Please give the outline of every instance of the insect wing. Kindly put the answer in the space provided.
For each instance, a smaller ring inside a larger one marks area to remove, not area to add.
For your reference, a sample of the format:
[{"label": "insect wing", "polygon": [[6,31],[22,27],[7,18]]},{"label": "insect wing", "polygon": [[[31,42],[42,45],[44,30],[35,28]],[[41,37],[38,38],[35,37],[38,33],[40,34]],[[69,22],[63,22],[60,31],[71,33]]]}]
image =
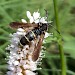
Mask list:
[{"label": "insect wing", "polygon": [[38,27],[38,24],[33,23],[32,25],[32,23],[28,23],[16,22],[11,22],[10,25],[10,27],[17,29],[18,28],[25,28],[34,27]]},{"label": "insect wing", "polygon": [[35,61],[38,59],[40,52],[42,44],[44,38],[44,34],[42,34],[39,39],[39,41],[37,45],[37,47],[36,45],[32,55],[32,60]]}]

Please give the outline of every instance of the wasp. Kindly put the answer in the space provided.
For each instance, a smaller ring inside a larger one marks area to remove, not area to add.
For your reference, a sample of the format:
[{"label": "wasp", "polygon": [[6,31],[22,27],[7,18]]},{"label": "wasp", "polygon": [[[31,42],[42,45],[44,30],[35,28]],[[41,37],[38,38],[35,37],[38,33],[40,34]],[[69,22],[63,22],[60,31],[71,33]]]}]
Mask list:
[{"label": "wasp", "polygon": [[39,40],[37,44],[36,46],[35,44],[35,46],[32,57],[33,61],[36,61],[38,59],[41,48],[42,44],[45,34],[46,30],[47,32],[48,26],[50,24],[46,23],[36,23],[38,24],[34,23],[29,23],[15,22],[11,22],[10,25],[10,27],[15,28],[21,28],[26,29],[27,28],[31,28],[29,32],[26,33],[26,35],[22,36],[20,40],[20,44],[23,46],[27,45],[25,44],[29,45],[31,41],[37,39],[38,36],[40,36]]}]

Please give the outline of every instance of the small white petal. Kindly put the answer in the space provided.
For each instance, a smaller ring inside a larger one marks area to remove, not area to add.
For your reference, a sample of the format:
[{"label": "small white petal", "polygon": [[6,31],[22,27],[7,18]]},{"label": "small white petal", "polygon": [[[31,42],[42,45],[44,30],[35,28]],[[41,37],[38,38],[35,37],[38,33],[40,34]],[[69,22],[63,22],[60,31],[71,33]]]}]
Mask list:
[{"label": "small white petal", "polygon": [[16,69],[17,72],[21,73],[22,71],[22,70],[19,65]]},{"label": "small white petal", "polygon": [[34,20],[38,19],[40,17],[40,13],[36,12],[34,12],[33,15]]},{"label": "small white petal", "polygon": [[20,20],[24,23],[26,23],[28,22],[24,19],[22,19]]},{"label": "small white petal", "polygon": [[17,31],[24,32],[24,29],[20,28],[18,28]]},{"label": "small white petal", "polygon": [[34,21],[33,17],[30,18],[30,23],[33,23]]},{"label": "small white petal", "polygon": [[19,61],[14,61],[13,63],[15,66],[19,64]]},{"label": "small white petal", "polygon": [[46,22],[45,17],[42,17],[40,20],[41,23],[47,23],[47,20]]},{"label": "small white petal", "polygon": [[11,71],[9,71],[8,70],[7,75],[13,75]]},{"label": "small white petal", "polygon": [[25,12],[27,13],[27,17],[30,19],[32,17],[30,12],[29,11]]},{"label": "small white petal", "polygon": [[21,51],[19,55],[19,56],[21,59],[24,55],[22,51]]},{"label": "small white petal", "polygon": [[12,71],[15,71],[15,67],[13,66],[8,66],[8,69]]},{"label": "small white petal", "polygon": [[24,69],[30,69],[30,65],[25,64],[24,66],[23,64]]},{"label": "small white petal", "polygon": [[29,45],[25,45],[24,47],[25,51],[27,47],[29,50]]},{"label": "small white petal", "polygon": [[23,75],[23,74],[18,72],[16,75]]},{"label": "small white petal", "polygon": [[33,22],[38,23],[40,22],[40,19],[38,19]]},{"label": "small white petal", "polygon": [[16,37],[12,39],[12,40],[14,44],[18,44],[19,40],[20,39]]},{"label": "small white petal", "polygon": [[17,32],[18,35],[24,35],[24,32]]},{"label": "small white petal", "polygon": [[45,34],[44,38],[48,38],[46,37],[50,36],[50,33],[45,32]]},{"label": "small white petal", "polygon": [[26,72],[26,75],[35,75],[37,74],[29,70],[24,71]]},{"label": "small white petal", "polygon": [[12,44],[9,46],[12,48],[16,47]]},{"label": "small white petal", "polygon": [[37,70],[37,66],[35,62],[30,62],[30,69],[33,71]]},{"label": "small white petal", "polygon": [[47,23],[52,23],[54,21],[50,21]]}]

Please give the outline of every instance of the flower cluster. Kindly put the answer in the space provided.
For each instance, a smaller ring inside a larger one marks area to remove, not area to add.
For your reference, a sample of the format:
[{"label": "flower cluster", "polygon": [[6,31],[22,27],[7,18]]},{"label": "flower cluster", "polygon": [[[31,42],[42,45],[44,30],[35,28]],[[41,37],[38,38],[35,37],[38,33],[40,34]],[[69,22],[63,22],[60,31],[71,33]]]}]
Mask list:
[{"label": "flower cluster", "polygon": [[[36,22],[34,23],[39,23],[39,22],[43,23],[47,23],[46,18],[48,17],[42,17],[41,18],[40,13],[36,12],[34,12],[32,16],[31,14],[28,10],[27,12],[27,17],[29,18],[30,22],[31,23]],[[27,22],[25,19],[22,19],[22,22],[28,23]]]},{"label": "flower cluster", "polygon": [[[8,63],[7,61],[8,65],[8,68],[9,72],[8,70],[7,75],[36,75],[36,73],[32,72],[38,69],[37,65],[41,64],[40,63],[40,61],[44,54],[45,53],[41,50],[39,58],[35,61],[32,60],[32,56],[34,49],[36,41],[32,40],[34,41],[31,41],[31,45],[29,46],[30,45],[26,45],[22,47],[19,45],[20,39],[22,36],[26,34],[25,30],[21,28],[18,28],[16,32],[16,33],[11,34],[10,37],[11,35],[11,41],[10,39],[11,44],[7,47],[7,50],[11,51],[10,52],[10,54],[8,58]],[[46,19],[45,21],[46,17],[42,17],[41,18],[40,13],[36,12],[34,12],[32,16],[31,14],[28,10],[27,12],[27,16],[29,19],[30,23],[34,23],[33,22],[37,23],[41,22],[42,23],[47,23]],[[28,22],[24,19],[22,19],[22,22],[26,23]],[[39,36],[37,39],[37,43],[39,38]],[[46,35],[47,36],[48,35],[49,36],[48,32]]]}]

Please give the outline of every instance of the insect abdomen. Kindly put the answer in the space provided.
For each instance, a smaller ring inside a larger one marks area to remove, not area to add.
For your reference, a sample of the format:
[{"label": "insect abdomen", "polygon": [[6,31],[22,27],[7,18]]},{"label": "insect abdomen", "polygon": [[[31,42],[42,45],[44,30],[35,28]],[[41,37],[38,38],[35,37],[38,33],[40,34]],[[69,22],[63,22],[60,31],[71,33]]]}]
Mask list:
[{"label": "insect abdomen", "polygon": [[29,32],[24,36],[20,39],[20,43],[23,45],[25,45],[29,43],[31,41],[35,39],[35,37],[38,37],[36,36],[41,35],[42,30],[41,32],[37,27],[37,29],[33,29],[33,30]]},{"label": "insect abdomen", "polygon": [[[30,42],[28,41],[29,39],[26,37],[24,36],[20,39],[20,43],[21,45],[25,45],[28,44]],[[28,40],[27,39],[28,39]]]}]

